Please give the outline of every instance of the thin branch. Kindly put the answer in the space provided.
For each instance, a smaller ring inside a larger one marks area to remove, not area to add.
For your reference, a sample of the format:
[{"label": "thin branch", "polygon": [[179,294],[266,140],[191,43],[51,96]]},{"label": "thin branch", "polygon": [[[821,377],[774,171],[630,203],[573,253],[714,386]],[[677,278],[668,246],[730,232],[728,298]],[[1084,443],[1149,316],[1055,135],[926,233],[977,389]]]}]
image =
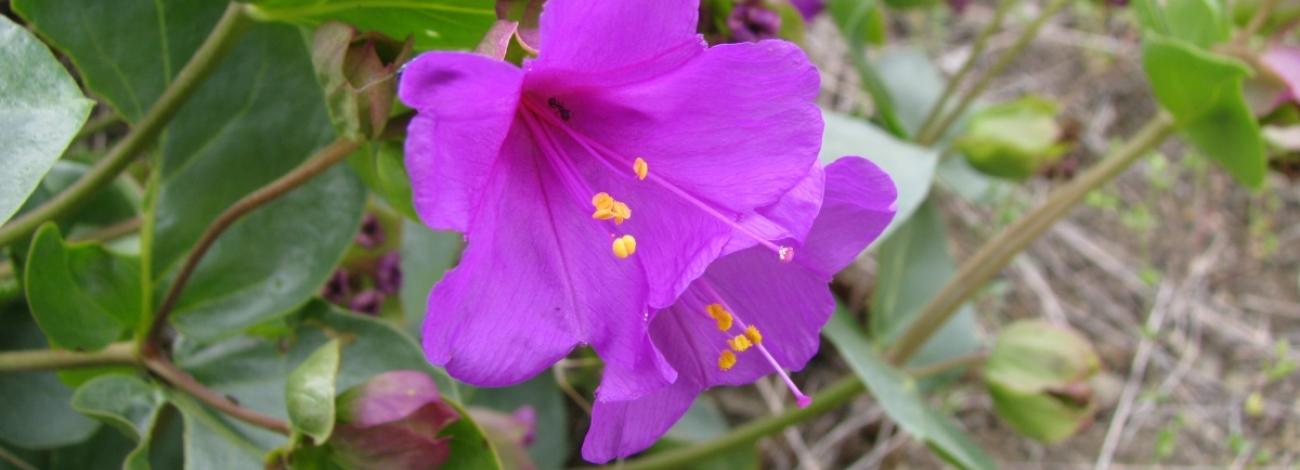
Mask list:
[{"label": "thin branch", "polygon": [[70,242],[96,241],[101,242],[111,241],[125,236],[138,231],[141,227],[142,221],[139,217],[133,217],[101,228],[92,232],[69,237]]},{"label": "thin branch", "polygon": [[80,207],[102,188],[113,181],[132,161],[134,157],[151,145],[164,127],[198,87],[213,71],[224,56],[234,44],[248,22],[240,3],[231,2],[212,31],[143,118],[113,147],[105,158],[97,162],[87,173],[68,188],[36,208],[0,227],[0,246],[9,245],[31,234],[43,223],[69,213]]},{"label": "thin branch", "polygon": [[142,360],[147,368],[170,385],[185,392],[215,409],[247,423],[267,429],[285,435],[289,435],[289,428],[287,423],[281,420],[238,405],[225,396],[208,388],[163,357],[146,357]]},{"label": "thin branch", "polygon": [[1237,45],[1245,46],[1249,41],[1263,26],[1271,13],[1277,5],[1278,0],[1263,0],[1252,17],[1247,25],[1237,33],[1233,40]]},{"label": "thin branch", "polygon": [[1008,264],[1011,259],[1067,213],[1091,191],[1112,179],[1162,142],[1175,130],[1171,116],[1161,112],[1149,122],[1127,143],[1098,164],[1065,185],[1055,190],[1043,204],[1005,228],[962,264],[958,272],[924,308],[896,341],[889,357],[894,364],[904,363],[933,333],[948,320],[958,307]]},{"label": "thin branch", "polygon": [[986,361],[989,353],[982,351],[947,359],[923,366],[906,369],[907,374],[918,380],[930,377],[954,370],[971,367],[982,366]]},{"label": "thin branch", "polygon": [[998,76],[1021,54],[1037,35],[1039,30],[1057,13],[1069,4],[1069,0],[1053,0],[1022,32],[1013,45],[999,57],[998,61],[980,75],[973,86],[964,93],[956,106],[947,114],[926,132],[918,135],[917,142],[924,146],[930,146],[939,140],[956,121],[960,118],[991,83]]},{"label": "thin branch", "polygon": [[23,460],[2,446],[0,446],[0,461],[6,462],[20,470],[39,470],[35,466]]},{"label": "thin branch", "polygon": [[50,349],[40,350],[0,352],[0,372],[11,372],[118,365],[131,365],[139,363],[135,346],[129,342],[120,342],[111,344],[101,350],[92,352],[84,352]]},{"label": "thin branch", "polygon": [[983,54],[990,38],[996,31],[1000,30],[1010,7],[1016,3],[1014,0],[999,0],[991,20],[980,32],[976,38],[969,56],[965,60],[954,75],[947,81],[941,95],[925,117],[917,131],[917,136],[926,135],[935,124],[959,86],[973,69],[974,65]]},{"label": "thin branch", "polygon": [[286,174],[242,198],[224,211],[208,226],[193,249],[189,253],[184,263],[166,294],[153,321],[145,344],[147,356],[158,356],[159,338],[168,317],[191,275],[207,252],[219,236],[239,219],[248,213],[305,183],[345,158],[358,148],[359,143],[340,137]]}]

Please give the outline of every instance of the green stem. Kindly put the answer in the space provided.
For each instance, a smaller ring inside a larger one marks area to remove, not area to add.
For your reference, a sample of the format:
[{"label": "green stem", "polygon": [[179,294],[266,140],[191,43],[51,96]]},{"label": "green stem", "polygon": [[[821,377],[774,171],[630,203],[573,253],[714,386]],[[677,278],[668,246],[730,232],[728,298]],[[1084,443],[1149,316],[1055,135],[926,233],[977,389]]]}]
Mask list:
[{"label": "green stem", "polygon": [[151,145],[164,127],[197,88],[212,72],[225,54],[231,48],[249,20],[243,15],[241,3],[232,2],[207,38],[142,119],[132,127],[126,136],[111,149],[107,156],[99,161],[81,178],[68,188],[43,204],[0,228],[0,246],[9,245],[31,234],[43,223],[74,211],[105,186],[113,181],[132,161],[134,157]]},{"label": "green stem", "polygon": [[1000,29],[1011,6],[1015,4],[1015,0],[1000,0],[990,22],[978,35],[972,47],[972,51],[956,72],[947,82],[940,97],[931,108],[917,132],[918,136],[926,135],[936,123],[943,110],[947,108],[948,103],[959,86],[973,69],[975,64],[983,53],[992,34]]},{"label": "green stem", "polygon": [[288,424],[279,419],[239,405],[226,396],[207,387],[163,357],[145,357],[143,361],[145,366],[157,376],[173,387],[179,389],[219,411],[233,417],[250,424],[285,435],[289,434]]},{"label": "green stem", "polygon": [[1072,209],[1091,191],[1114,178],[1138,159],[1160,144],[1175,129],[1171,116],[1161,112],[1144,126],[1129,142],[1096,165],[1052,193],[1044,203],[1005,228],[961,265],[957,273],[921,311],[894,343],[889,356],[893,363],[902,364],[926,342],[934,332],[948,320],[954,312],[990,279],[1002,270],[1015,256]]},{"label": "green stem", "polygon": [[42,350],[0,352],[0,372],[10,372],[117,365],[130,365],[139,363],[135,346],[130,342],[120,342],[111,344],[102,350],[93,352],[82,352],[50,349]]},{"label": "green stem", "polygon": [[754,421],[734,429],[728,434],[696,445],[653,454],[641,459],[600,468],[628,470],[650,470],[684,468],[690,464],[726,451],[743,447],[752,443],[763,437],[777,433],[789,426],[829,412],[851,401],[866,389],[854,375],[842,379],[815,394],[814,402],[804,408],[794,408],[780,414]]},{"label": "green stem", "polygon": [[940,139],[955,122],[961,117],[980,94],[1018,57],[1037,35],[1040,29],[1057,13],[1069,4],[1069,0],[1054,0],[1030,23],[1008,50],[1004,52],[994,64],[980,75],[973,86],[964,93],[956,106],[925,133],[919,134],[917,142],[925,146],[930,146]]},{"label": "green stem", "polygon": [[20,470],[38,470],[37,468],[18,457],[2,446],[0,446],[0,461],[6,462]]},{"label": "green stem", "polygon": [[159,356],[161,330],[192,273],[203,257],[220,235],[244,215],[305,183],[345,158],[358,148],[359,143],[343,138],[339,138],[281,177],[245,196],[224,211],[209,225],[187,257],[160,305],[144,344],[147,356]]}]

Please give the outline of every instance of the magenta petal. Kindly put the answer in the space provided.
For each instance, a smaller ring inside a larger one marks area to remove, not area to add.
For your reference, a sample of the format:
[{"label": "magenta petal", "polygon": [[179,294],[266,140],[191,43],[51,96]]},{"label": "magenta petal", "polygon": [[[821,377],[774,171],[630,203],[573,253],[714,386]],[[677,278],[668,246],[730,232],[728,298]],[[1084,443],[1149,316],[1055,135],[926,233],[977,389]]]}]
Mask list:
[{"label": "magenta petal", "polygon": [[702,49],[703,45],[697,33],[698,0],[610,1],[550,0],[545,3],[540,20],[540,53],[535,65],[539,68],[588,72],[615,69],[651,60],[683,44],[693,43],[696,49]]},{"label": "magenta petal", "polygon": [[820,212],[801,249],[795,256],[796,262],[812,270],[827,279],[853,261],[888,226],[896,211],[897,192],[892,179],[874,163],[859,157],[843,157],[827,167],[826,193]]},{"label": "magenta petal", "polygon": [[813,103],[819,89],[819,74],[798,46],[784,41],[765,41],[756,43],[730,44],[713,47],[670,73],[631,85],[594,91],[588,95],[568,97],[574,116],[571,125],[584,135],[593,136],[609,147],[624,153],[628,158],[641,157],[648,162],[651,173],[672,183],[722,211],[737,215],[772,204],[804,178],[820,150],[823,122],[818,107]]},{"label": "magenta petal", "polygon": [[1269,49],[1260,57],[1261,61],[1271,69],[1285,84],[1287,88],[1286,100],[1300,101],[1300,48],[1284,46],[1278,46]]},{"label": "magenta petal", "polygon": [[629,401],[607,401],[597,400],[593,407],[590,426],[581,449],[583,458],[591,463],[604,463],[619,457],[625,457],[649,447],[684,415],[699,392],[699,388],[688,385],[676,385],[662,388],[640,399]]},{"label": "magenta petal", "polygon": [[[774,241],[790,240],[802,244],[815,219],[809,214],[816,214],[820,211],[825,187],[825,172],[820,164],[815,164],[802,181],[783,196],[774,204],[742,217],[739,223],[752,233],[765,240]],[[755,245],[753,238],[742,233],[734,233],[721,254],[726,255]]]},{"label": "magenta petal", "polygon": [[630,365],[623,363],[627,361],[606,361],[601,382],[596,391],[597,400],[618,401],[635,399],[660,388],[670,385],[677,379],[677,373],[651,340],[647,333],[640,338],[638,350],[629,356],[633,358]]},{"label": "magenta petal", "polygon": [[400,79],[399,96],[403,103],[420,111],[409,126],[405,149],[406,168],[412,181],[413,201],[422,220],[432,228],[465,231],[492,164],[513,121],[523,76],[521,70],[507,63],[474,54],[449,52],[422,54],[406,66]]},{"label": "magenta petal", "polygon": [[554,168],[536,154],[537,147],[520,124],[513,128],[483,192],[483,202],[467,235],[468,245],[461,262],[431,292],[424,329],[424,345],[431,361],[444,366],[456,379],[479,386],[499,386],[522,382],[564,356],[578,343],[590,343],[606,360],[632,367],[654,367],[654,363],[643,359],[646,353],[639,340],[644,334],[645,280],[635,258],[620,260],[610,253],[610,235],[590,218],[590,196],[567,192]]}]

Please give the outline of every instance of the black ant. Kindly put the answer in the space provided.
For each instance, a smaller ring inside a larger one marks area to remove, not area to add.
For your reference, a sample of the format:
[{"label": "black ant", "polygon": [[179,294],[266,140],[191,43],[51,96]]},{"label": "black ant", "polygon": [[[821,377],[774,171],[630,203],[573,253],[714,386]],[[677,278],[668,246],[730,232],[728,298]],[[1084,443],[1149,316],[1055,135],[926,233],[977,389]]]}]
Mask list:
[{"label": "black ant", "polygon": [[555,110],[563,121],[569,121],[571,117],[571,112],[566,108],[554,97],[550,97],[547,102],[549,107]]}]

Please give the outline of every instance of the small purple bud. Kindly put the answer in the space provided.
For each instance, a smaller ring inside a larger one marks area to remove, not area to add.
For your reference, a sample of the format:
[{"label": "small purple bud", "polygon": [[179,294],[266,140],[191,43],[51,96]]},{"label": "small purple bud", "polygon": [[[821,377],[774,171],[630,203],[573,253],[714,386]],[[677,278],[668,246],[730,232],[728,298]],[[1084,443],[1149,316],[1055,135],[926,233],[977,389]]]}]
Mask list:
[{"label": "small purple bud", "polygon": [[382,224],[374,214],[366,214],[355,240],[357,244],[366,249],[371,249],[383,244],[385,240]]},{"label": "small purple bud", "polygon": [[795,8],[799,11],[806,22],[810,22],[820,13],[825,9],[826,4],[826,0],[791,0],[791,2]]},{"label": "small purple bud", "polygon": [[435,384],[427,374],[419,371],[404,370],[382,373],[361,386],[350,389],[338,398],[339,425],[330,441],[336,455],[346,468],[373,469],[415,469],[436,468],[449,457],[450,449],[446,438],[439,438],[438,434],[447,426],[461,418],[454,409],[442,402]]},{"label": "small purple bud", "polygon": [[971,0],[948,0],[948,4],[951,10],[958,14],[963,14],[971,3]]},{"label": "small purple bud", "polygon": [[335,305],[345,305],[351,293],[351,289],[348,271],[341,269],[337,269],[330,277],[322,289],[321,297]]},{"label": "small purple bud", "polygon": [[530,446],[535,442],[536,432],[536,411],[531,405],[524,405],[515,410],[512,414],[513,418],[526,427],[526,431],[519,442],[526,447]]},{"label": "small purple bud", "polygon": [[735,5],[727,21],[727,25],[732,33],[732,39],[739,42],[750,42],[777,38],[781,25],[781,19],[778,13],[767,8],[761,2],[751,1]]},{"label": "small purple bud", "polygon": [[392,295],[398,292],[402,283],[401,257],[399,252],[395,251],[383,255],[378,262],[375,275],[377,289],[384,294]]},{"label": "small purple bud", "polygon": [[371,289],[367,289],[355,295],[349,304],[349,308],[355,312],[373,315],[377,315],[386,296],[377,290]]}]

